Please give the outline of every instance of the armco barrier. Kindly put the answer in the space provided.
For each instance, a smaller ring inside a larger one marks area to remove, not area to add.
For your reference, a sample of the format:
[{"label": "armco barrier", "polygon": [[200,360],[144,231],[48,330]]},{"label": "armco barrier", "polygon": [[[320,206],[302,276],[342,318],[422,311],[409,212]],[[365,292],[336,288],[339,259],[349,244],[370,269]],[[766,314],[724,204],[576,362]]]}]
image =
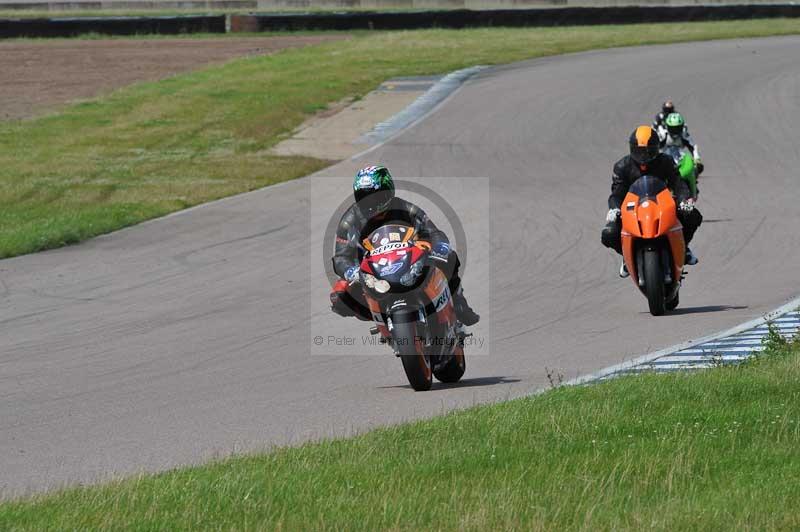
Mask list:
[{"label": "armco barrier", "polygon": [[226,33],[226,16],[220,16],[184,16],[162,17],[123,17],[28,19],[0,19],[0,38],[39,37],[69,37],[92,33],[108,35],[213,33]]},{"label": "armco barrier", "polygon": [[231,15],[231,31],[351,30],[366,29],[384,30],[438,28],[551,26],[570,25],[623,24],[657,22],[679,22],[788,17],[800,17],[800,5],[785,5],[664,6],[652,7],[587,7],[514,10],[454,10],[414,12],[369,12],[301,14]]},{"label": "armco barrier", "polygon": [[241,15],[154,17],[64,18],[56,19],[0,19],[0,38],[21,37],[68,37],[90,33],[112,35],[210,33],[272,31],[372,29],[376,30],[444,28],[549,26],[646,23],[651,22],[682,22],[786,17],[791,18],[800,17],[800,5],[788,4],[761,4],[757,5],[669,6],[645,7],[587,7],[491,10],[446,10],[403,12],[359,12]]}]

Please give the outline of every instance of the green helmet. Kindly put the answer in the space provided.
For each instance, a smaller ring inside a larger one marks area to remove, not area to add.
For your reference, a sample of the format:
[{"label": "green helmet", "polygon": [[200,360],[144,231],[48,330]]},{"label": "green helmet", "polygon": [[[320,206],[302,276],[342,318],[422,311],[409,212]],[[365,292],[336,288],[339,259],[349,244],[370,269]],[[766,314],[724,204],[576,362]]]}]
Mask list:
[{"label": "green helmet", "polygon": [[675,112],[670,114],[666,117],[665,122],[669,134],[674,137],[678,136],[682,134],[685,126],[685,122],[683,116],[679,113]]},{"label": "green helmet", "polygon": [[362,213],[366,216],[372,216],[386,211],[395,195],[395,189],[392,177],[388,169],[383,166],[370,166],[361,169],[355,176],[353,187],[355,200]]}]

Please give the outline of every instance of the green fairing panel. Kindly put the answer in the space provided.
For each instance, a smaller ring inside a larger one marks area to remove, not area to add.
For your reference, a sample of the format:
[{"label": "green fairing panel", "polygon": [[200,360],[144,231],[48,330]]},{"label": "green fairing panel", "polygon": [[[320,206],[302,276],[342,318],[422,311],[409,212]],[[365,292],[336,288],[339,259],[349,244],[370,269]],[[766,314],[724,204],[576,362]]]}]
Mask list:
[{"label": "green fairing panel", "polygon": [[678,169],[681,176],[689,185],[693,197],[697,196],[696,174],[694,161],[692,156],[688,153],[684,153],[679,165]]}]

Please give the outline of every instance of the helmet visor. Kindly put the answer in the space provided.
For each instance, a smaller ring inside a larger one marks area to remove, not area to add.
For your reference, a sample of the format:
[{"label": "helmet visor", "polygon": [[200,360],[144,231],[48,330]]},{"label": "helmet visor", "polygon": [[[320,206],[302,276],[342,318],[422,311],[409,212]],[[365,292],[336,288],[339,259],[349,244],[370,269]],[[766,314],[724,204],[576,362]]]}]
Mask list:
[{"label": "helmet visor", "polygon": [[355,198],[360,210],[364,213],[372,214],[382,212],[387,209],[391,200],[394,196],[394,190],[359,190],[355,192]]},{"label": "helmet visor", "polygon": [[640,164],[648,163],[654,159],[658,154],[658,146],[631,146],[631,158],[636,162]]},{"label": "helmet visor", "polygon": [[681,135],[683,130],[683,126],[680,126],[675,125],[671,126],[668,126],[667,128],[669,135],[673,137],[677,137]]}]

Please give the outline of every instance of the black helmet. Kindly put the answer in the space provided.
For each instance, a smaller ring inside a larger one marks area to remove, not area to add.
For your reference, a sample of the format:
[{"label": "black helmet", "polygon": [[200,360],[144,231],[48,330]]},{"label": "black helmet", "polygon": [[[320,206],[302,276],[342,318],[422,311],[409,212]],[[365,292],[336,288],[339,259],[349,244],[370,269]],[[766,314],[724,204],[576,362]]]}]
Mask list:
[{"label": "black helmet", "polygon": [[662,105],[662,112],[665,118],[670,114],[674,113],[675,112],[675,108],[674,103],[670,100],[666,100]]},{"label": "black helmet", "polygon": [[387,210],[392,199],[395,195],[395,189],[392,177],[387,168],[383,166],[370,166],[362,169],[356,174],[353,186],[355,200],[364,216],[373,216]]},{"label": "black helmet", "polygon": [[629,140],[630,144],[630,154],[632,159],[637,163],[641,165],[647,164],[655,158],[659,153],[659,138],[656,132],[649,126],[643,125],[636,128],[632,133]]}]

